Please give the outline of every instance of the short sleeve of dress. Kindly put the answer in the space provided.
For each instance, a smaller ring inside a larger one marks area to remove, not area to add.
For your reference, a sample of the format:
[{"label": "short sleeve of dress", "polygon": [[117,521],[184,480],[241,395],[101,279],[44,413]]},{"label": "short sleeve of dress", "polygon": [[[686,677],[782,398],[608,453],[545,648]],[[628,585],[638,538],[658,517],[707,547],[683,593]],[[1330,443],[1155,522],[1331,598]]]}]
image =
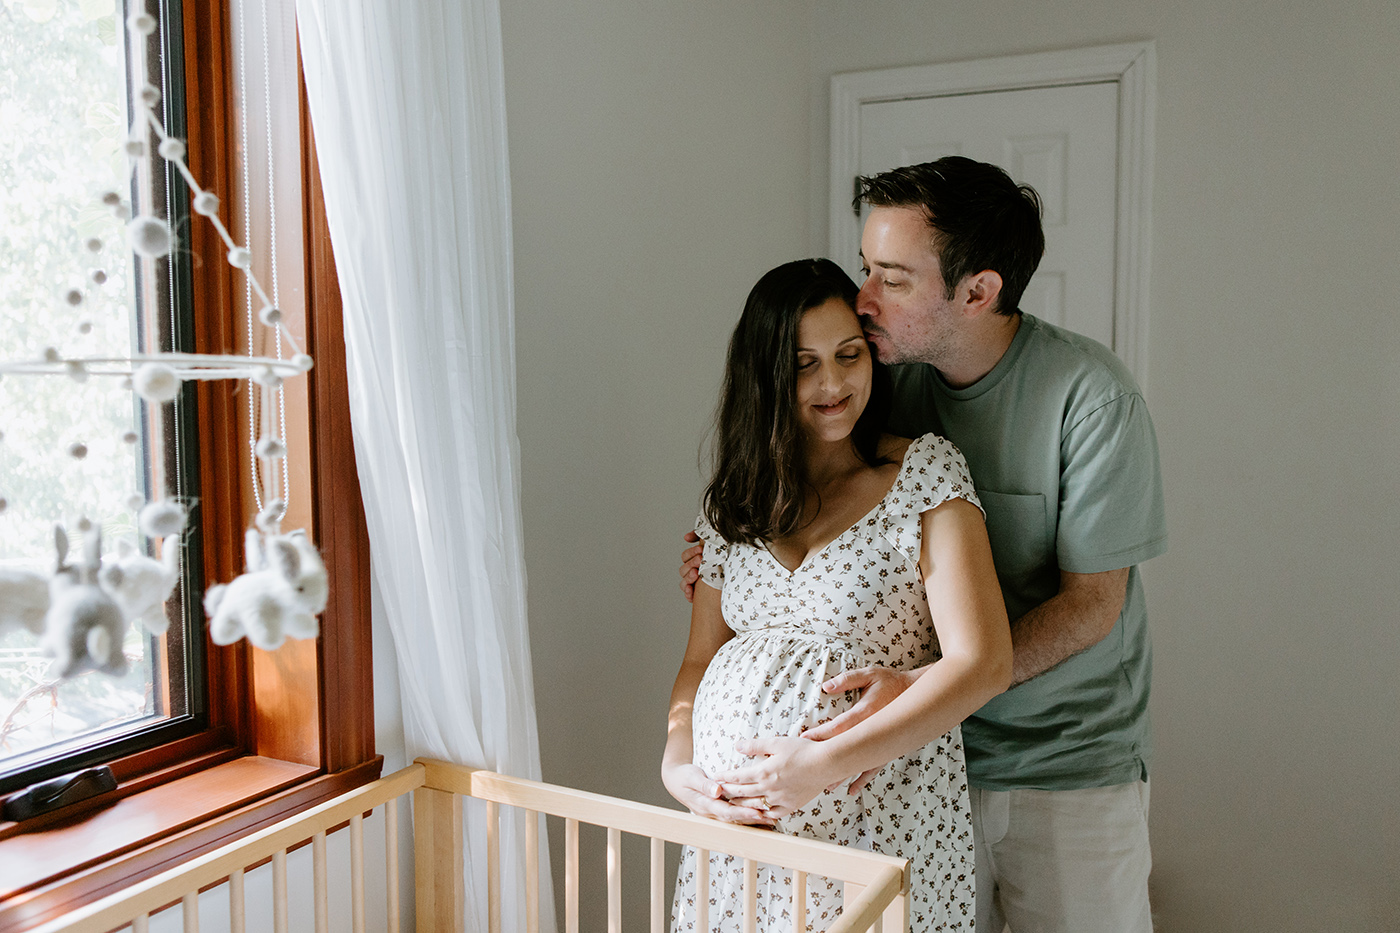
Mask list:
[{"label": "short sleeve of dress", "polygon": [[698,578],[718,590],[722,590],[725,576],[724,569],[729,554],[730,546],[712,526],[702,513],[697,519],[694,529],[704,544]]},{"label": "short sleeve of dress", "polygon": [[882,535],[914,565],[920,557],[922,514],[953,498],[962,498],[983,509],[976,495],[965,459],[959,450],[947,439],[935,434],[926,434],[911,442],[906,452],[901,470],[885,502],[882,518]]}]

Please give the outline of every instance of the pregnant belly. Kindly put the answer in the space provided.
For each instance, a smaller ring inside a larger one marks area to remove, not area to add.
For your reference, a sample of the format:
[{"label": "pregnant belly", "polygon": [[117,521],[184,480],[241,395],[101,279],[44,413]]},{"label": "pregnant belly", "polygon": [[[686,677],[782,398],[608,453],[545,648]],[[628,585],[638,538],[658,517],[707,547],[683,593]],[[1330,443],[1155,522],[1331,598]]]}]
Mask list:
[{"label": "pregnant belly", "polygon": [[748,760],[733,749],[738,740],[772,736],[799,736],[803,730],[829,720],[855,703],[856,693],[824,694],[820,687],[824,681],[867,662],[851,646],[813,636],[755,632],[744,634],[726,643],[712,660],[697,691],[692,720],[694,763],[708,774],[737,767]]}]

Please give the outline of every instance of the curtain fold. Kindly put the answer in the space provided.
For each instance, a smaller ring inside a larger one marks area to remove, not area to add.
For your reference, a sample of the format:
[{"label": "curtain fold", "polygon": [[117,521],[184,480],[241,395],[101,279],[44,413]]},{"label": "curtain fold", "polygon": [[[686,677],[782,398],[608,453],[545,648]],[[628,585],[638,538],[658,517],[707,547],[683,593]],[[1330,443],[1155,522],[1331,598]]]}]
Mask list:
[{"label": "curtain fold", "polygon": [[[515,394],[511,226],[499,7],[496,0],[296,0],[308,100],[344,307],[346,350],[354,443],[376,577],[397,652],[408,758],[425,755],[538,779],[540,769],[526,618]],[[467,928],[486,929],[485,833],[482,810],[467,807]],[[503,929],[523,929],[523,818],[502,831]],[[547,866],[542,917],[552,928]]]}]

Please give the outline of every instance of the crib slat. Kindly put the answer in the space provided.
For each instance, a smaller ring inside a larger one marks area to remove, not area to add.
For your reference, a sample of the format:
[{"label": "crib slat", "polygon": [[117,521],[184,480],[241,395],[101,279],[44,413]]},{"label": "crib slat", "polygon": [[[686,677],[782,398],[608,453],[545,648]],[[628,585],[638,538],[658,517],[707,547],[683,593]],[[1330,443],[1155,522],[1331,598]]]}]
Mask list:
[{"label": "crib slat", "polygon": [[909,929],[909,922],[908,880],[906,876],[904,889],[906,893],[902,893],[893,900],[882,914],[882,920],[888,930],[900,933]]},{"label": "crib slat", "polygon": [[793,903],[794,933],[806,933],[806,920],[805,916],[806,906],[807,872],[793,871]]},{"label": "crib slat", "polygon": [[329,911],[327,869],[327,841],[325,832],[318,832],[312,836],[313,847],[313,897],[314,919],[316,933],[329,933]]},{"label": "crib slat", "polygon": [[702,848],[696,848],[696,929],[703,931],[709,928],[708,914],[710,894],[709,887],[709,877],[710,859],[709,850]]},{"label": "crib slat", "polygon": [[539,819],[537,811],[527,810],[525,814],[525,854],[526,858],[525,911],[525,928],[528,933],[539,933]]},{"label": "crib slat", "polygon": [[364,817],[360,814],[355,814],[350,821],[352,910],[352,933],[364,933],[365,927],[364,858]]},{"label": "crib slat", "polygon": [[577,820],[567,819],[565,823],[565,901],[566,933],[579,933],[579,825]]},{"label": "crib slat", "polygon": [[487,856],[488,860],[488,933],[501,933],[501,899],[499,817],[499,805],[493,801],[487,801],[486,807]]},{"label": "crib slat", "polygon": [[236,869],[230,872],[228,881],[230,912],[230,933],[246,933],[246,906],[244,869]]},{"label": "crib slat", "polygon": [[184,895],[182,899],[182,925],[183,933],[198,933],[199,929],[198,900],[198,891]]},{"label": "crib slat", "polygon": [[387,801],[384,806],[386,843],[387,933],[400,933],[399,853],[398,848],[398,800]]},{"label": "crib slat", "polygon": [[757,933],[757,891],[756,862],[750,858],[745,858],[743,864],[743,888],[744,902],[743,933]]},{"label": "crib slat", "polygon": [[287,870],[286,872],[287,856],[286,849],[274,853],[272,857],[273,879],[273,923],[274,933],[288,933]]},{"label": "crib slat", "polygon": [[465,863],[462,818],[462,798],[453,792],[423,787],[413,791],[415,863],[415,886],[417,929],[423,933],[455,933],[465,928]]},{"label": "crib slat", "polygon": [[132,919],[131,925],[132,933],[149,933],[149,916],[144,913]]},{"label": "crib slat", "polygon": [[621,933],[621,830],[609,826],[607,836],[607,874],[608,896],[608,933]]},{"label": "crib slat", "polygon": [[664,899],[664,841],[656,837],[650,837],[650,881],[651,929],[652,933],[664,933],[665,920]]}]

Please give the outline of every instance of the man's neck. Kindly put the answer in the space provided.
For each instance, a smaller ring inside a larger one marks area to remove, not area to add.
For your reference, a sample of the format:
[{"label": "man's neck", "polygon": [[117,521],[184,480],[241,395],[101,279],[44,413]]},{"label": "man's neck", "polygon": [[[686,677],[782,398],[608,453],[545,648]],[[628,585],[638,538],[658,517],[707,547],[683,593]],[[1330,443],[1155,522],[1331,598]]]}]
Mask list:
[{"label": "man's neck", "polygon": [[937,366],[939,373],[952,388],[959,389],[966,388],[978,382],[995,368],[1010,347],[1021,325],[1022,315],[1018,312],[1009,316],[993,314],[979,320],[977,329],[969,335],[962,354],[946,368]]}]

